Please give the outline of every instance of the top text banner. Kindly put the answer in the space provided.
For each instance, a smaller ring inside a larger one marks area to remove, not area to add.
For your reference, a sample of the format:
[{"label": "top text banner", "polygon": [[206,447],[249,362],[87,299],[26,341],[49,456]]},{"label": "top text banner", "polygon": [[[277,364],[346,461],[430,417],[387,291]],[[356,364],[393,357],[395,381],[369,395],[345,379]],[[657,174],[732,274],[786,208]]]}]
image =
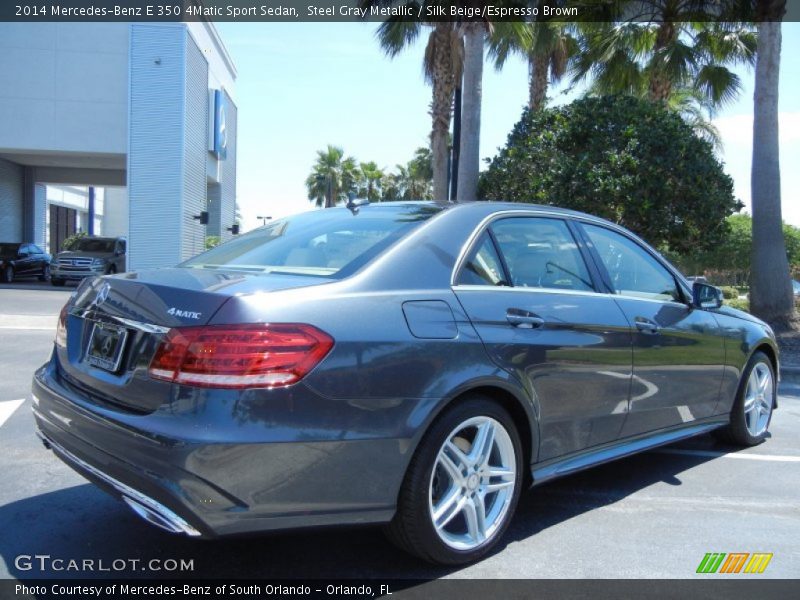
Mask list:
[{"label": "top text banner", "polygon": [[[431,23],[444,22],[555,21],[573,22],[632,20],[643,22],[660,22],[664,20],[665,7],[675,0],[647,0],[622,2],[616,0],[306,0],[1,0],[0,5],[0,21],[11,22],[121,21],[144,22],[196,21],[201,20],[236,22],[339,22],[401,20]],[[679,20],[706,21],[754,21],[756,0],[692,0],[693,12],[689,20],[684,12]],[[800,21],[800,0],[787,0],[783,21]]]}]

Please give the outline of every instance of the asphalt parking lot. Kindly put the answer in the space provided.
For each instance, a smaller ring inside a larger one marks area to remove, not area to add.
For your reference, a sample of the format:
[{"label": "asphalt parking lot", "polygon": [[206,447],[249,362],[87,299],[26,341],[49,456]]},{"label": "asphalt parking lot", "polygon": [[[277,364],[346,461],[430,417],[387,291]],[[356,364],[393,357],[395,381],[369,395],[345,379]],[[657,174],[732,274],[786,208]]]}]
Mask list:
[{"label": "asphalt parking lot", "polygon": [[[33,370],[47,359],[53,339],[56,315],[72,290],[29,284],[0,285],[0,532],[0,578],[83,577],[177,577],[183,573],[150,569],[171,559],[192,560],[192,577],[258,578],[664,578],[723,577],[694,573],[707,552],[766,552],[774,555],[763,574],[731,577],[795,578],[800,570],[800,385],[783,385],[767,443],[744,451],[719,445],[709,435],[616,462],[533,489],[524,495],[509,532],[497,552],[480,563],[459,569],[439,569],[420,562],[389,546],[378,529],[330,530],[221,541],[196,541],[169,535],[142,522],[124,506],[85,481],[45,450],[34,435],[30,404],[30,381]],[[20,556],[39,554],[64,559],[126,560],[127,568],[112,572],[67,572],[18,561]]]}]

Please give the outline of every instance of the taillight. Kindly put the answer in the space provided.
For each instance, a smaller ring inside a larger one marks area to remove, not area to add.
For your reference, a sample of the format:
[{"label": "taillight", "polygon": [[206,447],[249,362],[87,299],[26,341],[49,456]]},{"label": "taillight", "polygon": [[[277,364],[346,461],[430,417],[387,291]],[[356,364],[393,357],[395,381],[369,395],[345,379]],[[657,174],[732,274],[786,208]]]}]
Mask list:
[{"label": "taillight", "polygon": [[67,332],[66,329],[66,322],[68,311],[68,304],[65,304],[62,308],[59,315],[55,339],[56,345],[63,348],[66,347]]},{"label": "taillight", "polygon": [[299,381],[327,355],[334,343],[332,338],[313,326],[302,324],[246,324],[172,328],[160,344],[150,365],[149,374],[154,378],[182,384],[205,387],[232,388],[288,386]]}]

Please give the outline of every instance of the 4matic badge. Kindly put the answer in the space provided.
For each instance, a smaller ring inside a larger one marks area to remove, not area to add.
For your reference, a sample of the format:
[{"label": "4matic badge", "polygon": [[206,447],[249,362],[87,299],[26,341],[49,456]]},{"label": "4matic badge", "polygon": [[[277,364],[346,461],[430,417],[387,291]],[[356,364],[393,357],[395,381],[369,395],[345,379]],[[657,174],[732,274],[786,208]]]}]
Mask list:
[{"label": "4matic badge", "polygon": [[198,320],[202,313],[198,312],[183,310],[179,309],[175,307],[172,307],[167,310],[167,314],[178,317]]}]

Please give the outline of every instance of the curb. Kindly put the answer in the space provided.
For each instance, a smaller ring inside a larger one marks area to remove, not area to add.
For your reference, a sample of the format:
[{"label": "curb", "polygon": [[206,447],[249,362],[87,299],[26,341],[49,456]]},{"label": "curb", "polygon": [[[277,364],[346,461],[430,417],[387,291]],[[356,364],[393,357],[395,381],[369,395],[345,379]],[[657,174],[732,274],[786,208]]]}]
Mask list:
[{"label": "curb", "polygon": [[783,366],[780,370],[780,377],[782,382],[800,384],[800,366]]}]

